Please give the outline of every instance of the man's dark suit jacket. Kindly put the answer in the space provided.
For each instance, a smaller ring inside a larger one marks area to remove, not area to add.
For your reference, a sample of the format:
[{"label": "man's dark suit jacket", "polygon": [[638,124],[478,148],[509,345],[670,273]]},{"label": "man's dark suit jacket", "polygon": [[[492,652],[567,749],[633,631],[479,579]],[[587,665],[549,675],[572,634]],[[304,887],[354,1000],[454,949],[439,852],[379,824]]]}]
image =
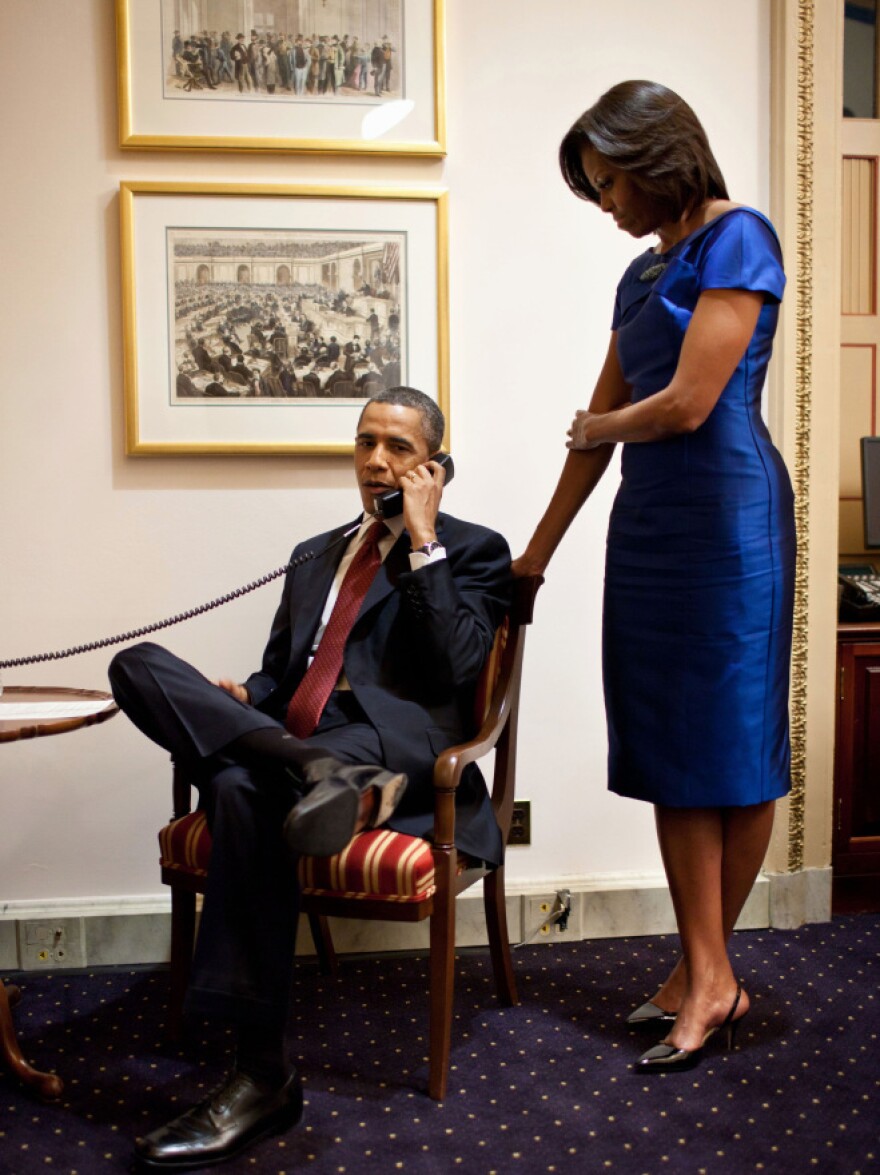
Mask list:
[{"label": "man's dark suit jacket", "polygon": [[[384,765],[409,776],[405,797],[389,826],[412,835],[431,835],[433,806],[432,771],[437,754],[474,734],[474,690],[497,627],[511,601],[510,550],[500,534],[440,513],[435,528],[448,556],[413,573],[409,566],[410,537],[405,530],[376,574],[346,645],[343,669],[356,699],[382,739]],[[291,561],[311,551],[316,557],[289,571],[259,671],[244,682],[256,707],[282,721],[290,698],[303,674],[334,574],[347,545],[339,539],[349,527],[341,527],[296,546]],[[462,851],[495,865],[502,860],[503,846],[482,776],[477,769],[467,769],[456,799],[456,844]]]}]

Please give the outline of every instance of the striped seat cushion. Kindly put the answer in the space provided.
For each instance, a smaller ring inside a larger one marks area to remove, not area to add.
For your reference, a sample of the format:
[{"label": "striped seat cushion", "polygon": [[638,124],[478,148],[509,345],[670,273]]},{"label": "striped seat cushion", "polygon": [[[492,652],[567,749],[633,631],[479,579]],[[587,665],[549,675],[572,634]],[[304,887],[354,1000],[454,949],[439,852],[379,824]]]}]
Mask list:
[{"label": "striped seat cushion", "polygon": [[159,831],[160,855],[160,864],[162,868],[189,874],[199,877],[206,877],[211,849],[211,837],[207,826],[205,812],[199,809],[179,819],[173,821]]},{"label": "striped seat cushion", "polygon": [[356,899],[372,898],[392,902],[418,902],[429,898],[434,892],[434,866],[431,845],[423,839],[384,829],[377,829],[358,834],[341,853],[331,857],[303,857],[299,863],[299,878],[304,894],[336,895]]},{"label": "striped seat cushion", "polygon": [[[431,845],[426,840],[385,829],[377,829],[358,834],[342,852],[332,857],[304,857],[300,859],[298,873],[303,893],[308,894],[399,902],[422,902],[434,894],[434,866]],[[211,840],[204,812],[198,810],[170,823],[159,832],[160,862],[163,869],[206,877],[210,855]],[[457,872],[461,872],[473,863],[459,853]]]}]

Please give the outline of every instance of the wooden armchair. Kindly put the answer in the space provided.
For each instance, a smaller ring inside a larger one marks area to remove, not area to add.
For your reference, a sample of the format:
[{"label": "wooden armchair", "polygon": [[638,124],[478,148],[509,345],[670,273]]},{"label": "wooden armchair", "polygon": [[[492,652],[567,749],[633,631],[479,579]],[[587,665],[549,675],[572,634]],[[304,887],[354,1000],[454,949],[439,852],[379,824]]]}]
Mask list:
[{"label": "wooden armchair", "polygon": [[[384,829],[360,833],[339,855],[329,858],[304,857],[298,862],[303,911],[308,917],[322,970],[333,973],[337,965],[328,920],[329,916],[415,922],[430,919],[429,982],[429,1095],[439,1101],[445,1096],[451,1043],[454,977],[455,897],[482,879],[489,946],[498,997],[507,1007],[518,1003],[507,932],[503,865],[493,869],[455,850],[455,791],[466,765],[496,751],[490,798],[505,842],[509,833],[514,800],[518,711],[526,625],[531,623],[535,596],[542,578],[516,580],[514,603],[499,630],[481,678],[481,701],[475,738],[445,751],[437,759],[434,772],[435,805],[433,842]],[[203,811],[191,811],[191,788],[182,770],[175,766],[173,782],[174,817],[160,832],[161,876],[172,892],[171,995],[171,1029],[177,1032],[189,976],[195,929],[196,894],[204,892],[210,853],[210,836]]]}]

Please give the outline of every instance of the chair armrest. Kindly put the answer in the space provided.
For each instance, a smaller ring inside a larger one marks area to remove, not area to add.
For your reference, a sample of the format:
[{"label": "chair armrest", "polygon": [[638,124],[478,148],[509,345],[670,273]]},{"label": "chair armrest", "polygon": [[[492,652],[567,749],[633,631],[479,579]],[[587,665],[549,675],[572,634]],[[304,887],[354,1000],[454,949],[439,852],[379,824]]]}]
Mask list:
[{"label": "chair armrest", "polygon": [[436,758],[433,775],[434,801],[433,842],[435,849],[447,854],[454,852],[456,815],[455,808],[455,794],[466,766],[482,757],[497,746],[512,713],[512,709],[505,693],[503,703],[497,705],[494,701],[476,737],[468,742],[448,748]]},{"label": "chair armrest", "polygon": [[515,579],[510,619],[513,626],[499,679],[488,711],[479,730],[471,741],[448,748],[437,757],[434,770],[434,786],[439,790],[455,789],[465,766],[481,758],[496,746],[511,716],[514,699],[518,700],[524,635],[520,629],[532,622],[536,595],[544,580],[544,576],[532,576]]},{"label": "chair armrest", "polygon": [[496,768],[492,791],[492,802],[504,828],[505,811],[512,803],[515,759],[516,719],[521,683],[525,628],[532,621],[535,597],[544,580],[538,576],[516,579],[509,615],[509,626],[500,669],[488,710],[477,733],[471,740],[446,749],[436,758],[433,775],[435,795],[434,812],[434,847],[448,853],[453,848],[455,836],[455,794],[465,767],[497,748],[501,761],[496,756]]},{"label": "chair armrest", "polygon": [[465,766],[478,760],[494,749],[506,726],[512,711],[509,696],[505,695],[494,700],[479,731],[473,739],[446,749],[437,758],[434,769],[434,787],[439,790],[454,790],[458,785]]}]

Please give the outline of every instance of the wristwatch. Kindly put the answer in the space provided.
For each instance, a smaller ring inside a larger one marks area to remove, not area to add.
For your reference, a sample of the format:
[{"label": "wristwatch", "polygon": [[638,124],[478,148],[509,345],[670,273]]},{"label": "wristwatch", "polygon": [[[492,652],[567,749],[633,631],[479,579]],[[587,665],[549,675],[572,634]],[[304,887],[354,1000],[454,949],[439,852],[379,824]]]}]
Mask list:
[{"label": "wristwatch", "polygon": [[436,540],[428,542],[417,548],[413,549],[413,553],[421,553],[427,556],[429,556],[435,551],[442,548],[443,544]]}]

